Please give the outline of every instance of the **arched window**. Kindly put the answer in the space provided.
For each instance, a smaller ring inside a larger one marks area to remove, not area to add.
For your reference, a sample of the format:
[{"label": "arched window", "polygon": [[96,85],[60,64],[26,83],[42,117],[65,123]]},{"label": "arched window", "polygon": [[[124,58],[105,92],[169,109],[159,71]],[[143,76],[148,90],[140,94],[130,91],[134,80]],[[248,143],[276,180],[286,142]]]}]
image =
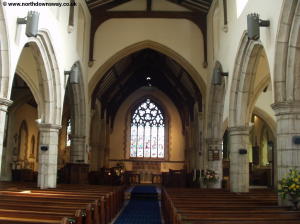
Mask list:
[{"label": "arched window", "polygon": [[130,157],[135,158],[164,158],[165,154],[165,120],[164,113],[159,108],[151,99],[148,98],[138,106],[131,116],[131,132]]},{"label": "arched window", "polygon": [[66,128],[67,132],[66,134],[67,134],[66,138],[67,137],[66,141],[66,145],[67,147],[71,146],[71,138],[70,138],[72,130],[71,121],[71,119],[68,119],[67,122],[67,130]]}]

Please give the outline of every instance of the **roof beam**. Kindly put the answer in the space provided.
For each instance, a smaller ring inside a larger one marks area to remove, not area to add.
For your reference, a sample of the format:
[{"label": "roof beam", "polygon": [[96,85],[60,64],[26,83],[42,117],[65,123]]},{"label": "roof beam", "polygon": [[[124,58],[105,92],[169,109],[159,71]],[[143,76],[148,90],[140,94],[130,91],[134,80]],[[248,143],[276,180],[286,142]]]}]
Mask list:
[{"label": "roof beam", "polygon": [[180,6],[185,8],[194,12],[200,12],[207,13],[208,11],[209,10],[204,7],[201,7],[200,4],[197,8],[194,4],[192,6],[186,2],[182,1],[179,2],[178,0],[166,0]]},{"label": "roof beam", "polygon": [[197,9],[197,11],[199,11],[203,12],[208,13],[209,9],[209,7],[206,7],[202,5],[199,5],[189,1],[186,1],[182,3],[182,6],[192,9]]},{"label": "roof beam", "polygon": [[96,1],[88,4],[88,6],[91,12],[95,10],[99,11],[103,11],[108,10],[115,7],[127,2],[132,1],[130,0],[116,0],[110,1],[112,0],[106,0],[108,1],[100,2]]}]

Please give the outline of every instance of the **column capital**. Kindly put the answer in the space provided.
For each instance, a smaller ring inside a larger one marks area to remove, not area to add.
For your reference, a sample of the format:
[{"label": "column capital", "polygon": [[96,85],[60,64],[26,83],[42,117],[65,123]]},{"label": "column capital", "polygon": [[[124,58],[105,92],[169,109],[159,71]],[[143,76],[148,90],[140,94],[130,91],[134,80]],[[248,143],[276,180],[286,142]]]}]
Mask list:
[{"label": "column capital", "polygon": [[237,135],[249,135],[249,128],[250,130],[249,126],[235,126],[237,127],[232,127],[228,128],[229,134],[230,136]]},{"label": "column capital", "polygon": [[40,131],[52,131],[50,130],[55,131],[59,131],[60,128],[61,130],[61,125],[52,124],[46,123],[38,123],[38,127]]},{"label": "column capital", "polygon": [[0,111],[2,111],[7,112],[7,108],[14,102],[6,98],[0,98]]},{"label": "column capital", "polygon": [[275,111],[275,115],[278,116],[282,115],[295,114],[300,114],[300,101],[284,101],[282,102],[278,102],[271,105],[272,109]]}]

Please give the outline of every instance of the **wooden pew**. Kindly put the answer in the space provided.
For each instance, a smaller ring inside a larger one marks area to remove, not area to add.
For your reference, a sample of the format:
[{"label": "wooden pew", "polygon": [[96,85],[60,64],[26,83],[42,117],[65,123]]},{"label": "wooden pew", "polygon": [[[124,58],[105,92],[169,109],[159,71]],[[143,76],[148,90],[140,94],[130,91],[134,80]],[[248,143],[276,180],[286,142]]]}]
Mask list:
[{"label": "wooden pew", "polygon": [[248,193],[239,193],[241,194],[226,192],[219,190],[185,189],[163,189],[162,194],[162,206],[165,216],[165,223],[180,224],[205,224],[203,223],[224,224],[238,223],[241,224],[272,224],[270,223],[291,224],[300,223],[300,212],[288,211],[286,207],[281,207],[277,206],[277,196],[274,192],[266,191],[255,191]]},{"label": "wooden pew", "polygon": [[[0,182],[0,211],[5,208],[11,211],[12,217],[7,217],[0,219],[0,223],[5,220],[9,223],[22,223],[22,218],[25,223],[70,223],[74,222],[81,224],[105,224],[109,222],[122,206],[124,198],[124,187],[111,187],[107,186],[103,187],[98,186],[94,187],[90,185],[85,186],[67,185],[59,186],[63,188],[42,190],[36,188],[31,184],[17,183],[6,183]],[[41,220],[36,219],[35,215],[41,215],[52,217],[54,214],[69,215],[73,215],[73,217],[64,217],[66,216],[57,217],[61,220],[50,220],[45,218],[46,222],[41,222]],[[18,214],[14,213],[21,210],[25,211],[29,213],[23,214],[22,212]],[[77,217],[74,215],[76,211]]]}]

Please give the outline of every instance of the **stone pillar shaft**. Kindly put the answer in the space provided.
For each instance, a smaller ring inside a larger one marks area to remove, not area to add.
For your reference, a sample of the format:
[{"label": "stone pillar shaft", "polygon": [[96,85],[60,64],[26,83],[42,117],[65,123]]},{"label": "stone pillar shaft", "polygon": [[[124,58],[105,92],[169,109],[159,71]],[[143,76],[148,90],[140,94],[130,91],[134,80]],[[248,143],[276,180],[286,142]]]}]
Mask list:
[{"label": "stone pillar shaft", "polygon": [[3,173],[5,169],[3,163],[2,165],[4,154],[4,150],[3,146],[5,133],[6,130],[5,129],[6,120],[7,110],[8,108],[13,102],[7,99],[1,98],[0,99],[0,179],[2,179],[4,174]]},{"label": "stone pillar shaft", "polygon": [[275,112],[277,119],[277,139],[276,152],[275,156],[277,161],[277,168],[275,172],[275,186],[277,186],[277,180],[281,180],[289,171],[289,169],[293,168],[300,169],[300,145],[293,143],[293,136],[300,136],[300,102],[281,102],[272,105],[272,107]]},{"label": "stone pillar shaft", "polygon": [[84,163],[85,144],[85,136],[71,136],[71,152],[70,150],[71,156],[71,163]]},{"label": "stone pillar shaft", "polygon": [[[39,124],[40,135],[39,156],[39,163],[38,182],[38,186],[42,189],[51,188],[56,188],[57,168],[58,146],[58,138],[59,130],[61,126],[49,124]],[[48,147],[46,151],[41,150],[42,146]]]},{"label": "stone pillar shaft", "polygon": [[[222,178],[223,177],[222,156],[221,152],[222,146],[222,139],[218,139],[210,138],[208,139],[206,139],[207,144],[208,156],[208,169],[213,170],[216,172],[219,177],[218,181],[211,187],[215,188],[221,188]],[[218,154],[218,158],[214,157],[215,156],[211,157],[211,153],[213,153],[216,155],[217,152]]]},{"label": "stone pillar shaft", "polygon": [[239,149],[247,149],[249,142],[249,127],[233,127],[229,129],[229,133],[230,139],[229,138],[230,150],[230,188],[232,192],[249,192],[249,163],[248,154],[240,154]]}]

